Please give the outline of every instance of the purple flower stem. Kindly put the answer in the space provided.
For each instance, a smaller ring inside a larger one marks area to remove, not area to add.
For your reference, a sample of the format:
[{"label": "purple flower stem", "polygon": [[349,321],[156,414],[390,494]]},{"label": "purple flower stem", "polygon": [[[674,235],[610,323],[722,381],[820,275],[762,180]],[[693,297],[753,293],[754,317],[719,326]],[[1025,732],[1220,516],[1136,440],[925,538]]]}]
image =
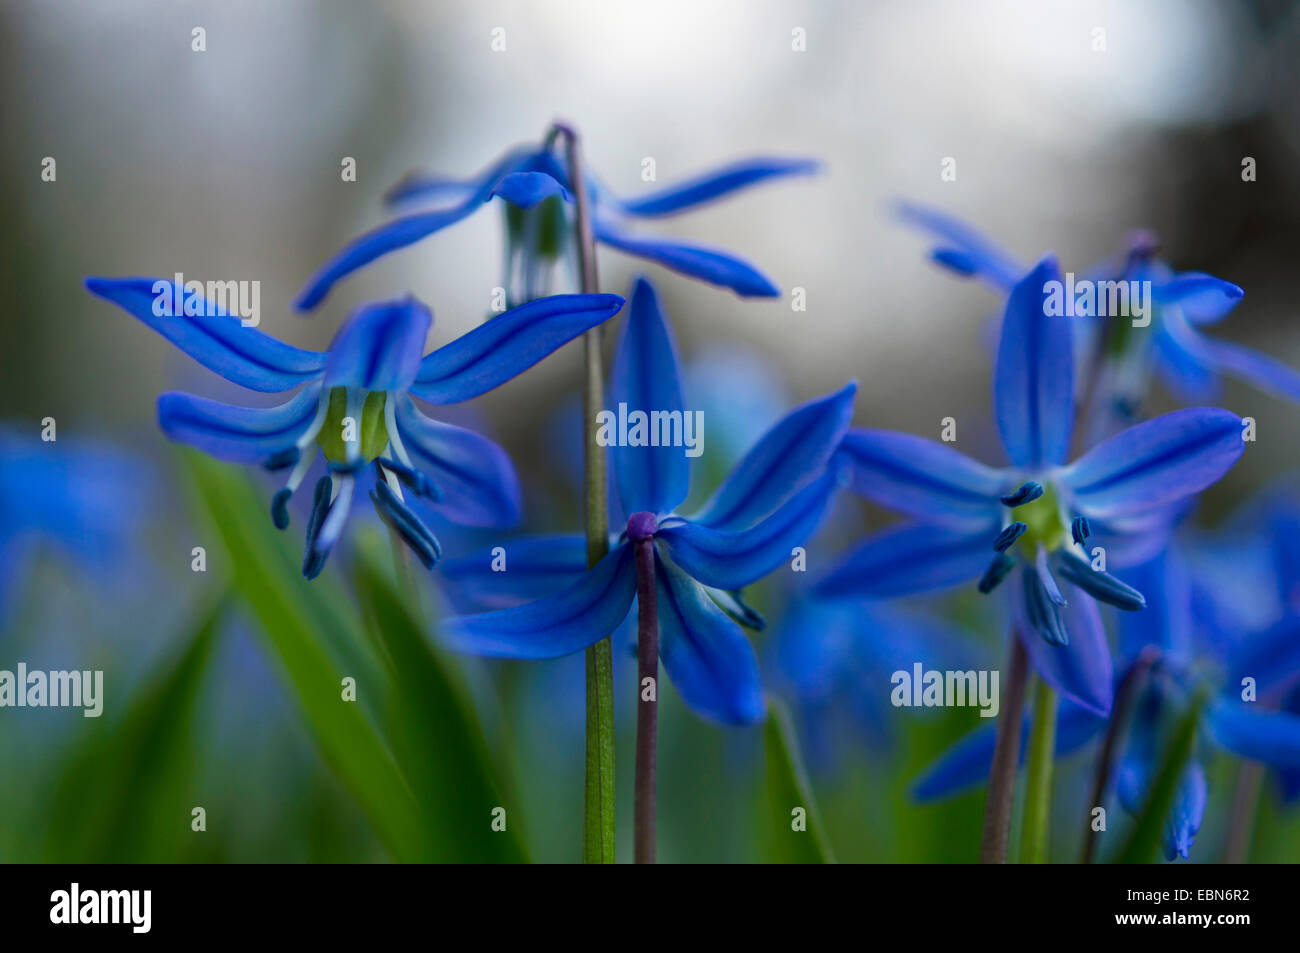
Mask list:
[{"label": "purple flower stem", "polygon": [[1091,864],[1095,857],[1097,838],[1091,826],[1091,809],[1102,806],[1119,737],[1142,683],[1151,669],[1160,658],[1160,651],[1153,646],[1144,649],[1120,680],[1098,760],[1088,803],[1089,810],[1085,832],[1081,862],[1085,864]]},{"label": "purple flower stem", "polygon": [[650,536],[634,543],[637,575],[638,623],[638,686],[634,810],[634,861],[638,864],[656,863],[657,696],[658,690],[658,627],[654,540]]},{"label": "purple flower stem", "polygon": [[1011,645],[1006,688],[997,727],[995,746],[989,777],[980,855],[980,863],[1006,863],[1010,839],[1011,821],[1027,683],[1027,654],[1018,632],[1013,628],[1010,634]]}]

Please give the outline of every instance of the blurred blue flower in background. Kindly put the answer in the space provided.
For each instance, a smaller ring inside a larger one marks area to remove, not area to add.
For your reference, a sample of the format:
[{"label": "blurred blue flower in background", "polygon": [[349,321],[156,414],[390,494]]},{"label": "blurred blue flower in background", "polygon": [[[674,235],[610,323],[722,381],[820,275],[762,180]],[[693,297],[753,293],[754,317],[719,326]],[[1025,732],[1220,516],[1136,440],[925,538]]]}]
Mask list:
[{"label": "blurred blue flower in background", "polygon": [[1100,715],[1110,711],[1113,667],[1095,600],[1129,611],[1143,608],[1143,596],[1090,560],[1086,545],[1092,537],[1143,535],[1161,544],[1173,514],[1192,496],[1218,480],[1243,453],[1242,421],[1229,411],[1205,408],[1179,411],[1133,426],[1065,464],[1074,423],[1074,357],[1070,319],[1048,316],[1044,306],[1047,282],[1060,279],[1055,260],[1049,256],[1014,286],[1007,303],[993,378],[993,396],[999,432],[1012,466],[991,469],[949,447],[913,435],[881,430],[854,430],[846,437],[840,454],[850,466],[855,489],[869,499],[925,522],[873,535],[817,588],[822,596],[888,597],[943,587],[980,577],[979,590],[987,594],[1012,575],[1014,627],[1038,672],[1057,690]]},{"label": "blurred blue flower in background", "polygon": [[[1300,403],[1300,372],[1266,354],[1201,333],[1201,329],[1214,324],[1230,313],[1245,295],[1239,286],[1201,272],[1177,273],[1159,257],[1159,242],[1150,232],[1138,231],[1129,236],[1124,252],[1081,271],[1079,278],[1091,281],[1149,282],[1154,299],[1150,334],[1121,334],[1107,359],[1109,382],[1098,390],[1121,413],[1129,417],[1145,396],[1149,369],[1154,369],[1172,392],[1186,402],[1204,401],[1216,396],[1219,375],[1235,377],[1258,389]],[[933,209],[905,203],[900,208],[902,219],[932,234],[939,242],[930,253],[935,261],[962,276],[980,278],[1004,295],[1030,270],[969,226]],[[1095,348],[1104,326],[1105,315],[1097,321],[1081,320],[1074,325],[1084,348]]]},{"label": "blurred blue flower in background", "polygon": [[[506,280],[512,303],[543,294],[542,273],[563,251],[568,233],[566,205],[573,202],[573,187],[567,170],[550,141],[514,147],[468,180],[426,175],[411,175],[390,190],[388,200],[406,203],[416,200],[447,203],[433,210],[402,216],[361,236],[320,269],[297,299],[296,307],[303,311],[315,308],[339,280],[382,256],[415,243],[466,218],[497,196],[505,201],[507,225],[507,273],[522,275],[521,280]],[[771,179],[815,172],[819,163],[803,159],[757,158],[737,162],[635,199],[621,199],[588,173],[587,182],[595,241],[745,296],[777,296],[780,290],[750,263],[728,252],[665,237],[638,236],[628,226],[630,219],[662,217],[693,209],[747,187]]]},{"label": "blurred blue flower in background", "polygon": [[249,409],[177,392],[161,395],[158,406],[160,426],[169,437],[222,459],[274,469],[292,468],[286,486],[273,497],[272,516],[279,529],[289,526],[288,503],[321,450],[330,472],[317,482],[306,536],[303,575],[311,579],[320,573],[347,520],[359,473],[373,462],[376,476],[370,496],[378,512],[428,569],[441,557],[441,545],[406,501],[401,488],[443,507],[446,514],[470,525],[507,525],[518,519],[520,490],[513,466],[504,450],[476,433],[426,417],[411,397],[433,404],[452,404],[479,396],[529,368],[557,348],[619,312],[624,300],[618,295],[560,295],[527,303],[424,356],[424,346],[433,319],[428,309],[414,298],[362,306],[340,327],[328,352],[305,351],[278,341],[204,301],[198,315],[158,315],[157,292],[179,298],[189,293],[164,280],[91,278],[87,289],[119,306],[227,380],[262,393],[280,393],[301,387],[284,405]]},{"label": "blurred blue flower in background", "polygon": [[[510,658],[551,658],[578,651],[608,636],[627,618],[637,587],[632,544],[648,538],[655,539],[661,658],[685,702],[700,713],[725,723],[747,723],[761,719],[764,709],[755,653],[729,614],[753,622],[752,614],[731,594],[775,570],[816,527],[838,483],[837,472],[826,466],[850,422],[855,384],[839,392],[803,406],[784,417],[760,439],[695,517],[686,518],[673,511],[688,495],[690,464],[682,446],[611,445],[610,454],[618,500],[627,520],[610,553],[588,572],[584,540],[577,536],[543,537],[515,544],[503,572],[493,572],[491,557],[460,561],[451,570],[460,582],[478,574],[484,588],[497,584],[505,590],[554,593],[524,605],[450,620],[444,631],[450,644],[464,652]],[[611,403],[646,412],[684,412],[676,347],[651,284],[638,280],[609,388]],[[576,576],[577,580],[556,594],[557,582]]]},{"label": "blurred blue flower in background", "polygon": [[108,444],[77,438],[59,438],[48,442],[22,433],[14,424],[0,425],[0,625],[7,620],[35,552],[47,545],[85,571],[102,577],[124,569],[141,532],[142,519],[153,490],[147,469],[129,454]]}]

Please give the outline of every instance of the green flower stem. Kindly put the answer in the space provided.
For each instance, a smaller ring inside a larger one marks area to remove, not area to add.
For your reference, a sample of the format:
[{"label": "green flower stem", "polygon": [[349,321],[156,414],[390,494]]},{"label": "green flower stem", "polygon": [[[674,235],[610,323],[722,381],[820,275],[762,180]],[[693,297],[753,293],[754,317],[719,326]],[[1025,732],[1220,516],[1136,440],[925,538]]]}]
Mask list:
[{"label": "green flower stem", "polygon": [[[615,858],[614,743],[612,650],[610,638],[606,638],[586,650],[586,765],[582,856],[585,863],[613,863]],[[606,457],[597,440],[596,415],[604,406],[604,378],[601,328],[597,327],[584,334],[585,368],[583,398],[585,444],[584,465],[585,519],[588,567],[595,566],[609,551]],[[569,166],[570,184],[575,204],[575,235],[582,293],[597,293],[599,289],[595,251],[579,136],[570,126],[556,123],[547,137],[548,144],[558,138],[565,139]]]},{"label": "green flower stem", "polygon": [[1053,767],[1058,699],[1055,693],[1044,679],[1038,678],[1033,713],[1033,722],[1027,757],[1026,791],[1020,850],[1021,863],[1047,863]]},{"label": "green flower stem", "polygon": [[1259,762],[1245,761],[1240,765],[1229,830],[1224,851],[1224,863],[1231,864],[1248,863],[1262,788],[1264,768]]},{"label": "green flower stem", "polygon": [[1010,634],[1011,643],[1005,694],[1002,700],[989,779],[980,855],[980,863],[1007,863],[1015,782],[1017,773],[1028,664],[1026,651],[1018,633],[1013,629]]}]

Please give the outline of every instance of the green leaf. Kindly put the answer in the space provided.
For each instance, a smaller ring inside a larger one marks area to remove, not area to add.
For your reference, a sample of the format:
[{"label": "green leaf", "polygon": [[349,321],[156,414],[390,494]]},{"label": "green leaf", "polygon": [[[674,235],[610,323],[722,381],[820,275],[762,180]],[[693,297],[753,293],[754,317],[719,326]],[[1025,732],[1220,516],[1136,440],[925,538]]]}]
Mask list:
[{"label": "green leaf", "polygon": [[810,784],[799,754],[796,739],[788,713],[780,701],[768,697],[768,718],[763,725],[766,761],[764,790],[759,812],[760,825],[759,844],[764,861],[772,863],[834,863],[834,858],[824,832]]},{"label": "green leaf", "polygon": [[1150,863],[1157,862],[1171,808],[1177,793],[1177,786],[1194,751],[1197,732],[1206,700],[1205,691],[1200,691],[1193,699],[1188,709],[1177,724],[1134,830],[1118,856],[1116,863]]},{"label": "green leaf", "polygon": [[197,616],[181,652],[150,677],[129,701],[122,717],[89,720],[83,738],[70,755],[55,783],[46,812],[49,840],[44,860],[54,862],[99,863],[171,862],[196,858],[203,846],[191,829],[191,811],[198,801],[194,790],[193,725],[201,684],[228,601],[222,598]]},{"label": "green leaf", "polygon": [[526,860],[517,830],[519,813],[508,809],[494,776],[483,731],[455,667],[430,643],[412,606],[415,596],[404,600],[372,546],[357,546],[356,584],[371,632],[380,644],[395,688],[386,721],[396,757],[417,795],[429,831],[431,859],[441,862],[519,862]]},{"label": "green leaf", "polygon": [[428,832],[412,790],[361,702],[343,700],[343,678],[356,678],[357,697],[368,702],[386,697],[387,687],[381,666],[367,650],[359,624],[328,573],[311,582],[303,579],[286,535],[273,529],[265,502],[238,472],[193,452],[184,452],[183,460],[211,534],[209,546],[220,545],[220,558],[209,555],[208,570],[228,572],[236,589],[260,622],[262,633],[307,721],[325,761],[356,798],[395,857],[403,861],[427,860]]}]

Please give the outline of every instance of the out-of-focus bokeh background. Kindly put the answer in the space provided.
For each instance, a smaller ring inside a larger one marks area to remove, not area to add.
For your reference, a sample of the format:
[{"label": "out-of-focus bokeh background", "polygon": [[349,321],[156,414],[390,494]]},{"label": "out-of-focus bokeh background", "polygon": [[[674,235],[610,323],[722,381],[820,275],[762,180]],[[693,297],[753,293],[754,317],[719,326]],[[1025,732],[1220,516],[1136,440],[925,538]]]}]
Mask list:
[{"label": "out-of-focus bokeh background", "polygon": [[[781,299],[751,301],[653,269],[687,361],[720,352],[763,363],[788,404],[860,381],[856,422],[937,436],[940,418],[956,415],[976,433],[989,430],[989,292],[929,264],[924,240],[891,217],[896,198],[926,202],[967,219],[1028,262],[1050,249],[1079,272],[1140,225],[1156,228],[1175,267],[1208,271],[1245,287],[1246,299],[1216,332],[1300,365],[1294,286],[1300,243],[1300,13],[1288,2],[777,2],[331,2],[14,0],[0,7],[0,210],[0,419],[9,430],[34,438],[46,416],[57,419],[59,440],[110,443],[132,457],[137,500],[101,499],[93,507],[133,507],[124,553],[105,580],[41,549],[6,612],[0,666],[105,667],[114,694],[149,677],[210,581],[189,569],[195,536],[172,460],[153,421],[156,394],[178,387],[217,397],[232,394],[168,344],[82,290],[84,276],[138,274],[261,281],[262,330],[302,346],[324,347],[343,316],[363,300],[412,292],[435,310],[435,345],[479,324],[502,277],[501,217],[494,208],[348,278],[311,319],[293,313],[289,304],[317,266],[358,233],[386,219],[381,193],[412,167],[468,175],[510,143],[535,138],[558,116],[582,129],[589,161],[609,186],[628,196],[747,154],[815,156],[827,164],[821,177],[784,181],[678,219],[645,226],[743,253],[787,291]],[[240,625],[221,641],[188,746],[211,817],[206,841],[185,857],[240,860],[381,859],[387,855],[348,794],[324,766],[262,646]],[[816,780],[838,853],[849,859],[973,860],[981,794],[927,809],[907,804],[908,777],[975,717],[969,710],[898,724],[891,747],[843,747],[837,767]],[[490,739],[515,751],[514,780],[529,802],[527,840],[540,859],[575,860],[582,768],[580,665],[501,666],[482,683]],[[745,860],[753,856],[747,774],[758,736],[706,725],[671,702],[662,737],[661,857],[668,860]],[[574,395],[581,350],[574,345],[474,406],[518,462],[531,526],[576,528],[554,418]],[[0,853],[33,860],[53,841],[36,798],[83,726],[73,712],[0,713]],[[1204,501],[1209,522],[1294,462],[1300,422],[1294,407],[1230,383],[1221,404],[1259,421],[1259,445]],[[604,249],[600,261],[604,290],[624,292],[642,265]],[[789,290],[806,289],[807,310],[792,311]],[[343,158],[356,159],[357,182],[340,179]],[[658,183],[642,182],[644,159],[654,158]],[[1257,180],[1242,181],[1244,158],[1255,159]],[[994,658],[996,635],[971,643]],[[205,30],[206,50],[192,50],[193,29]],[[955,181],[940,178],[945,159],[955,160]]]}]

